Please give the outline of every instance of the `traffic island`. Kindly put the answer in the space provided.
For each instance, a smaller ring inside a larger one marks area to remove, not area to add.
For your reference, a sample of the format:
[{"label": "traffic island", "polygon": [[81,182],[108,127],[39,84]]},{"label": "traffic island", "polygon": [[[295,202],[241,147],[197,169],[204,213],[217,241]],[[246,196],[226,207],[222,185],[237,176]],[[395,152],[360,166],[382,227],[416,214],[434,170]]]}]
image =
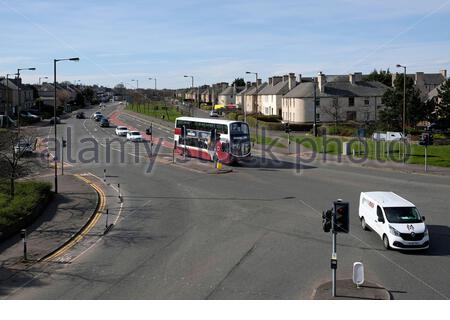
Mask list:
[{"label": "traffic island", "polygon": [[325,283],[319,286],[315,291],[313,295],[313,300],[390,300],[391,296],[388,290],[377,284],[370,282],[366,282],[362,285],[358,287],[353,283],[352,279],[346,279],[342,280],[337,280],[336,287],[336,297],[332,297],[332,285],[331,281]]}]

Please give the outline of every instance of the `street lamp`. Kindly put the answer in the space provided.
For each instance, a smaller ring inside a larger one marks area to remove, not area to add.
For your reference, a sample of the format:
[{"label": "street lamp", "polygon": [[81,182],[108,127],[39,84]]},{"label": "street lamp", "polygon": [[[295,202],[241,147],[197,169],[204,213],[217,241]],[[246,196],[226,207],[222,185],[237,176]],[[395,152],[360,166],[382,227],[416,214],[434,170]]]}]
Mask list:
[{"label": "street lamp", "polygon": [[395,66],[398,68],[403,68],[404,70],[403,89],[403,108],[402,123],[403,143],[404,147],[403,158],[403,162],[405,162],[405,136],[406,116],[406,68],[408,67],[398,64]]},{"label": "street lamp", "polygon": [[18,97],[17,116],[17,122],[18,134],[20,134],[20,106],[21,102],[20,95],[20,90],[21,84],[19,83],[20,79],[20,71],[33,71],[37,69],[33,67],[30,68],[18,68],[17,71],[17,87]]},{"label": "street lamp", "polygon": [[139,81],[137,79],[133,79],[130,81],[135,82],[136,82],[136,90],[139,89],[139,84],[138,86]]},{"label": "street lamp", "polygon": [[[190,77],[191,79],[191,88],[193,91],[194,87],[194,76],[188,75],[184,75],[185,79],[186,78]],[[189,109],[190,116],[192,116],[192,114],[191,105]],[[199,105],[199,100],[197,97],[198,103]],[[200,108],[200,105],[199,106]]]},{"label": "street lamp", "polygon": [[55,150],[54,173],[54,185],[56,195],[58,192],[57,168],[57,136],[57,116],[56,118],[57,110],[57,99],[56,78],[56,70],[57,62],[64,61],[80,61],[79,57],[75,57],[71,58],[59,59],[54,59],[54,84],[53,82],[54,88],[54,116],[53,120],[54,124],[54,146]]},{"label": "street lamp", "polygon": [[[254,74],[256,79],[256,83],[255,100],[256,112],[258,112],[258,103],[257,99],[258,91],[258,73],[256,72],[251,72],[247,71],[246,74]],[[244,120],[246,123],[246,109],[244,106]]]},{"label": "street lamp", "polygon": [[41,79],[48,79],[48,77],[46,76],[44,77],[39,77],[39,85],[41,85]]},{"label": "street lamp", "polygon": [[148,80],[154,80],[154,89],[156,93],[157,87],[157,79],[155,78],[148,78]]}]

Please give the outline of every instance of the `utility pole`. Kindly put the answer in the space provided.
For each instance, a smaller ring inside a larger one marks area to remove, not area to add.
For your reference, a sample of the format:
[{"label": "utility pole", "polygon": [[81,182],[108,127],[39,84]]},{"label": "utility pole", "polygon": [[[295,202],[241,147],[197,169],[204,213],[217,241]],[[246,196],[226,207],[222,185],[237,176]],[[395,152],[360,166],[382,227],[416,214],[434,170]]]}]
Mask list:
[{"label": "utility pole", "polygon": [[313,81],[313,117],[314,115],[313,123],[313,129],[314,137],[317,137],[317,108],[316,85],[316,79],[314,76]]},{"label": "utility pole", "polygon": [[405,142],[406,136],[405,136],[406,116],[406,71],[407,67],[399,64],[395,65],[399,68],[403,68],[404,73],[403,80],[403,105],[402,120],[402,124],[403,144],[403,163],[405,163],[405,157],[406,149]]}]

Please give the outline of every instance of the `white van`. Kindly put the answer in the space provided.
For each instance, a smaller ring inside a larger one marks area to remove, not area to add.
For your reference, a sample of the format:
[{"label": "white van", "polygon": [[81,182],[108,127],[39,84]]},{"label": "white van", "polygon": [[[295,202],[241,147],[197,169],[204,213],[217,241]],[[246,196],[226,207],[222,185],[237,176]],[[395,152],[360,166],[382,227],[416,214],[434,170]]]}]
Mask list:
[{"label": "white van", "polygon": [[360,195],[359,214],[361,225],[364,230],[371,229],[377,233],[383,241],[384,246],[388,249],[392,248],[405,250],[418,249],[427,249],[429,246],[429,237],[427,228],[424,222],[426,217],[421,216],[415,205],[396,194],[392,192],[362,192]]},{"label": "white van", "polygon": [[377,132],[373,133],[372,139],[376,141],[399,141],[404,139],[403,134],[400,132],[391,132],[389,131],[385,133]]}]

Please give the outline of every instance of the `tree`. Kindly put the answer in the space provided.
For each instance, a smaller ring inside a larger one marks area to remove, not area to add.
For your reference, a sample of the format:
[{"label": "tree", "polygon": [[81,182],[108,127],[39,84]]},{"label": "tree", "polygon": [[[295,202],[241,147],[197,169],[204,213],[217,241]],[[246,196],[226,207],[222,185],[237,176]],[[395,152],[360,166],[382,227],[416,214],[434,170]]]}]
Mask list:
[{"label": "tree", "polygon": [[332,118],[335,125],[335,132],[337,132],[338,122],[342,121],[342,111],[338,103],[338,98],[332,98],[331,104],[327,106],[328,105],[322,106],[320,108],[323,113],[328,115]]},{"label": "tree", "polygon": [[20,134],[15,130],[0,129],[0,176],[7,177],[10,181],[10,195],[12,199],[15,194],[15,180],[26,175],[30,172],[30,167],[31,161],[25,156],[32,150],[34,150],[37,140],[31,131],[22,130]]},{"label": "tree", "polygon": [[438,119],[443,119],[447,121],[450,121],[450,79],[447,79],[441,86],[441,87],[437,89],[438,93],[438,100],[436,108],[436,111]]},{"label": "tree", "polygon": [[75,101],[76,105],[80,107],[84,107],[85,105],[85,99],[83,94],[79,92],[77,92],[75,97]]},{"label": "tree", "polygon": [[[380,117],[381,123],[383,123],[388,130],[402,130],[403,104],[403,80],[404,76],[401,74],[396,77],[394,83],[394,87],[387,90],[383,96],[382,101],[385,106],[380,112]],[[430,119],[432,111],[431,105],[423,103],[421,99],[419,90],[414,87],[414,80],[410,77],[406,77],[406,125],[409,126],[415,127],[419,121]]]},{"label": "tree", "polygon": [[385,70],[380,69],[380,72],[375,69],[368,75],[364,76],[364,80],[367,81],[377,81],[382,83],[390,87],[392,86],[392,75],[389,69]]},{"label": "tree", "polygon": [[88,87],[82,91],[82,93],[84,97],[86,102],[91,103],[94,101],[94,90]]},{"label": "tree", "polygon": [[243,78],[236,78],[232,84],[233,87],[235,85],[237,87],[245,87],[246,84]]}]

